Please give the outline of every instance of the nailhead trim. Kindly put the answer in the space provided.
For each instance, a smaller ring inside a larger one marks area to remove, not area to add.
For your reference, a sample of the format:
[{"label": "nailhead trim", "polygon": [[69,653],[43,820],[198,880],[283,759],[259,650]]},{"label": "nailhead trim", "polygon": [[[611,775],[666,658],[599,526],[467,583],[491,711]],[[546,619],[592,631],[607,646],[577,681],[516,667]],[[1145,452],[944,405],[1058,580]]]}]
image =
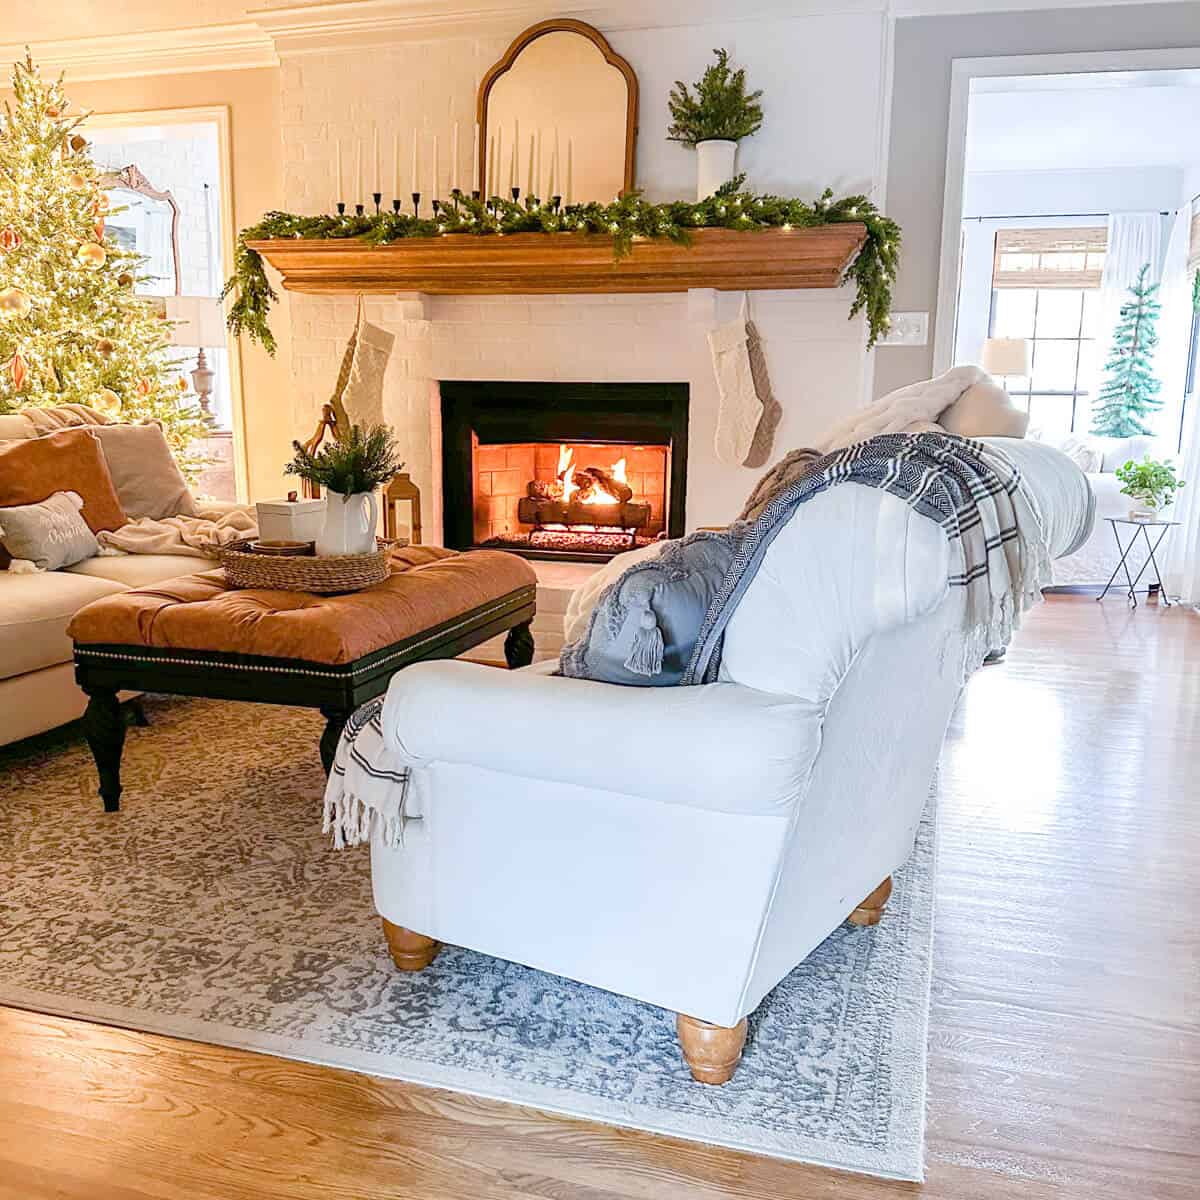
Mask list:
[{"label": "nailhead trim", "polygon": [[78,646],[74,649],[76,658],[108,659],[150,665],[160,664],[215,667],[223,669],[276,674],[282,673],[312,677],[346,679],[372,671],[396,658],[409,655],[427,643],[438,640],[482,617],[486,617],[508,606],[512,601],[507,600],[491,604],[489,608],[475,611],[457,624],[428,635],[419,641],[360,667],[348,671],[326,670],[229,662],[214,662],[210,660],[181,657],[153,657],[109,651],[93,650]]}]

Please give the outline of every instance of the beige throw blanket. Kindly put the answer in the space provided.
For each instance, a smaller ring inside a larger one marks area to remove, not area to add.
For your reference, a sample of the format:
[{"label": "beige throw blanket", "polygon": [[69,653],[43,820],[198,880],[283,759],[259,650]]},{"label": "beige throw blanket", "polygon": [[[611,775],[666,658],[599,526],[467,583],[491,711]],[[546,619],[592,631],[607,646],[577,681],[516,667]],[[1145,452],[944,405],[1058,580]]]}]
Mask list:
[{"label": "beige throw blanket", "polygon": [[201,558],[216,558],[219,548],[239,539],[257,536],[256,518],[248,507],[206,510],[200,501],[200,516],[175,516],[159,520],[143,518],[128,523],[117,530],[98,533],[97,538],[104,552],[146,555],[183,555]]}]

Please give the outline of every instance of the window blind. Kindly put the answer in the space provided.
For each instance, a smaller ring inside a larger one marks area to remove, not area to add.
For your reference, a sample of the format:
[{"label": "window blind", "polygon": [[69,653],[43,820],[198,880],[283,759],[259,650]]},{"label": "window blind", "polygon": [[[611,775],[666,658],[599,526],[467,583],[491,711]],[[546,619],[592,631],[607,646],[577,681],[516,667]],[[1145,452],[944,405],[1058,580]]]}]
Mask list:
[{"label": "window blind", "polygon": [[1191,218],[1188,257],[1188,271],[1200,270],[1200,199],[1192,201],[1192,214]]},{"label": "window blind", "polygon": [[[1089,228],[1050,228],[1004,229],[996,231],[993,270],[993,288],[1099,288],[1107,244],[1107,230],[1103,227]],[[1193,236],[1197,233],[1193,221]]]}]

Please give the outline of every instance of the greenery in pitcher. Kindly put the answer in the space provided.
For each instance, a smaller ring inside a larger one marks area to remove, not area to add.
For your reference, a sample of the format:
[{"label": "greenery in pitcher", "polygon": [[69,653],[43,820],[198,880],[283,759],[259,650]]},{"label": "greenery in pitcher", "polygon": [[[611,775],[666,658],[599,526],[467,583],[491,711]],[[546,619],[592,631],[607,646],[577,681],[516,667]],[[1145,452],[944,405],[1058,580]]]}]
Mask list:
[{"label": "greenery in pitcher", "polygon": [[352,425],[346,438],[326,444],[315,454],[308,452],[300,442],[293,441],[294,457],[284,471],[340,495],[368,493],[390,481],[403,467],[396,439],[387,425],[360,426]]},{"label": "greenery in pitcher", "polygon": [[683,81],[677,81],[669,96],[668,105],[672,119],[667,138],[691,146],[707,140],[727,140],[736,142],[757,132],[762,124],[761,90],[747,94],[744,68],[730,69],[728,52],[723,49],[715,49],[716,61],[707,68],[695,87],[695,95]]},{"label": "greenery in pitcher", "polygon": [[1140,463],[1130,460],[1116,470],[1115,475],[1123,485],[1121,492],[1145,504],[1154,511],[1162,511],[1173,502],[1176,491],[1184,487],[1185,482],[1177,478],[1175,466],[1171,462],[1154,460],[1148,454]]}]

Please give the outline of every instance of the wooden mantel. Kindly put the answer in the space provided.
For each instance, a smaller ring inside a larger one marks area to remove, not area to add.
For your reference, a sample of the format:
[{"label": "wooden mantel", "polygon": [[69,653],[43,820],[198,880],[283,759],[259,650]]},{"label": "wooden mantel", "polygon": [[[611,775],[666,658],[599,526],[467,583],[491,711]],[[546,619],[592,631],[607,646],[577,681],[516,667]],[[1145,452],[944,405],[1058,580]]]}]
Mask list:
[{"label": "wooden mantel", "polygon": [[432,294],[628,293],[662,293],[704,288],[723,290],[834,288],[866,238],[866,229],[860,222],[810,228],[751,231],[696,229],[689,247],[662,240],[638,240],[627,257],[614,261],[612,240],[606,236],[573,234],[461,235],[408,239],[385,245],[371,245],[356,239],[267,239],[247,243],[281,272],[286,290],[312,294],[420,292]]}]

